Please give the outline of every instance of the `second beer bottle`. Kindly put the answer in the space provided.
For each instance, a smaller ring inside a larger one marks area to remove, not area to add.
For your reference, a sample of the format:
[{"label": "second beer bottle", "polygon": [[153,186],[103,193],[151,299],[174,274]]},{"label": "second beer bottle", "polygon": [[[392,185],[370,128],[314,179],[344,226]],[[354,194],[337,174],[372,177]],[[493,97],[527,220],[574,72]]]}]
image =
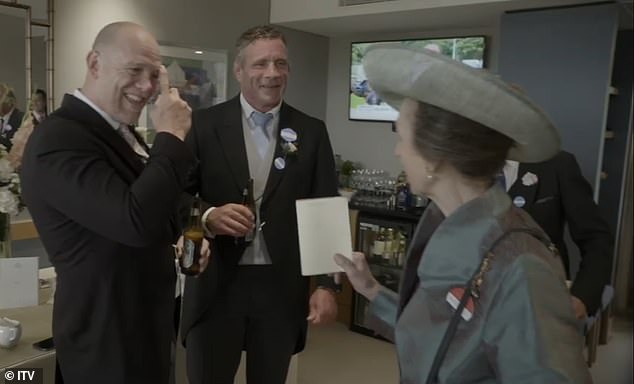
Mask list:
[{"label": "second beer bottle", "polygon": [[200,256],[202,244],[204,236],[201,219],[201,206],[199,196],[194,196],[190,210],[188,225],[183,233],[183,253],[179,260],[181,272],[186,275],[193,276],[200,274]]},{"label": "second beer bottle", "polygon": [[[248,181],[247,185],[243,191],[243,199],[242,204],[251,210],[254,217],[256,217],[256,207],[254,197],[253,184],[253,180],[251,177]],[[251,244],[254,239],[256,230],[254,226],[250,231],[246,233],[244,237],[244,241],[247,245]],[[254,221],[257,223],[257,217]]]}]

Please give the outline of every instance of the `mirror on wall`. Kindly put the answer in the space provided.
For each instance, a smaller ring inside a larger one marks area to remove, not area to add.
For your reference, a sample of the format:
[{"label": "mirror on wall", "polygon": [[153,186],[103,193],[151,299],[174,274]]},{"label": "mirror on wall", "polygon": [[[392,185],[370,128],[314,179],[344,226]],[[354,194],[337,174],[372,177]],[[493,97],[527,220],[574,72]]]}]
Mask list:
[{"label": "mirror on wall", "polygon": [[[29,71],[30,63],[27,63],[27,52],[30,48],[27,42],[27,32],[30,31],[30,10],[28,6],[4,2],[0,2],[0,45],[3,59],[0,62],[0,82],[12,89],[15,96],[15,107],[21,111],[25,111],[27,106],[30,91],[29,76]],[[8,129],[5,123],[4,130]]]},{"label": "mirror on wall", "polygon": [[[2,55],[0,62],[0,83],[4,84],[11,88],[15,96],[15,108],[27,114],[31,113],[32,98],[43,99],[46,111],[51,111],[54,105],[53,94],[53,25],[52,21],[53,7],[53,0],[18,0],[10,1],[0,0],[0,51]],[[38,237],[26,208],[17,216],[11,217],[12,229],[11,239],[18,240]],[[42,114],[45,108],[39,108],[39,112],[35,113],[39,118]]]}]

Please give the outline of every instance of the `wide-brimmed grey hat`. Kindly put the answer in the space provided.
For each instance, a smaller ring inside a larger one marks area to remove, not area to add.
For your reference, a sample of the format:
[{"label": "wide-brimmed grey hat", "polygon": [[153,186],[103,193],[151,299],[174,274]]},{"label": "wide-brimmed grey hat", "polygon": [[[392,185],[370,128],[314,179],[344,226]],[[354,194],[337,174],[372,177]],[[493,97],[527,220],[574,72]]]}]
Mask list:
[{"label": "wide-brimmed grey hat", "polygon": [[523,162],[537,162],[547,160],[556,154],[560,148],[559,134],[545,113],[521,92],[485,70],[472,68],[455,60],[429,50],[409,48],[388,43],[371,45],[365,52],[363,64],[366,75],[372,89],[393,108],[399,110],[403,99],[409,98],[441,108],[472,120],[506,135],[516,142],[509,152],[506,158]]}]

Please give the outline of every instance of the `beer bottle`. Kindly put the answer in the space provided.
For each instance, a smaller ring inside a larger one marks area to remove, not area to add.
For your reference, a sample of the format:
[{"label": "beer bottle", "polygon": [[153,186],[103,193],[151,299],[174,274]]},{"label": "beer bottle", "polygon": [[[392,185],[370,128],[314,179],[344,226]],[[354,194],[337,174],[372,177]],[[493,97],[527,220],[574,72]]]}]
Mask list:
[{"label": "beer bottle", "polygon": [[[242,204],[251,210],[255,218],[256,216],[256,207],[254,198],[253,185],[253,180],[251,177],[248,181],[247,186],[243,191],[243,200]],[[256,230],[254,225],[254,228],[245,234],[244,241],[247,245],[251,243],[254,239]]]},{"label": "beer bottle", "polygon": [[199,262],[202,244],[204,236],[201,219],[201,206],[199,197],[195,196],[192,202],[188,224],[187,228],[183,231],[183,253],[179,261],[181,272],[186,275],[193,276],[200,273],[200,264]]}]

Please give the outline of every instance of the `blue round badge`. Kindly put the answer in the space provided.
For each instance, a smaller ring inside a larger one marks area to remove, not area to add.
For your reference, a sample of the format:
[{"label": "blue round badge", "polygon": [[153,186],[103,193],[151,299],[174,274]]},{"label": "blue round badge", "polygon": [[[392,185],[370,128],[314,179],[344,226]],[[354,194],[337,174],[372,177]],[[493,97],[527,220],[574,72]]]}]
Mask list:
[{"label": "blue round badge", "polygon": [[281,130],[281,137],[287,142],[293,142],[297,140],[297,134],[293,129],[289,128],[285,128]]},{"label": "blue round badge", "polygon": [[524,197],[520,196],[516,196],[513,200],[514,205],[519,208],[522,208],[526,203],[526,201]]},{"label": "blue round badge", "polygon": [[274,165],[276,168],[276,169],[280,170],[284,169],[286,164],[284,159],[280,157],[276,157],[274,161]]}]

